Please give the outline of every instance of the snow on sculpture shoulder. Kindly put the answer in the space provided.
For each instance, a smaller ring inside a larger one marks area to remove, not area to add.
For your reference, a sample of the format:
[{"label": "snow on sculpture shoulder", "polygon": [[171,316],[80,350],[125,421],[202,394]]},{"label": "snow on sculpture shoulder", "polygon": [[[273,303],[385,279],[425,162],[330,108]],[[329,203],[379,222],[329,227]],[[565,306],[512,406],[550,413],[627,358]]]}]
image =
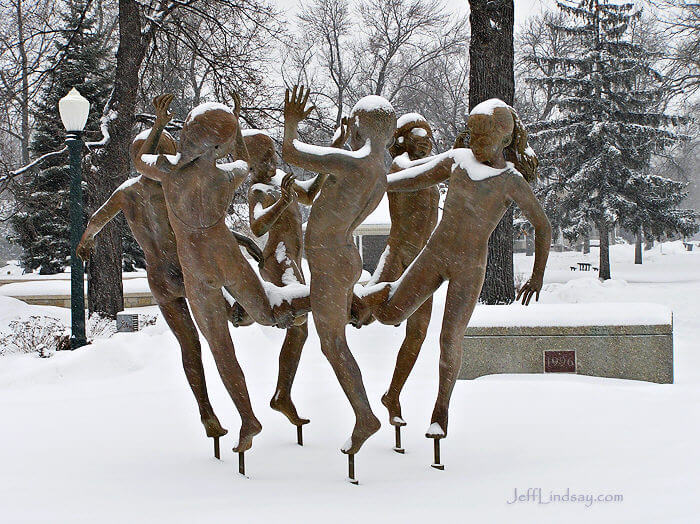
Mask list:
[{"label": "snow on sculpture shoulder", "polygon": [[511,170],[519,174],[514,168],[514,164],[510,162],[506,162],[506,167],[499,169],[494,168],[479,162],[475,157],[471,149],[467,148],[460,148],[452,150],[452,156],[454,163],[451,169],[453,173],[455,169],[460,168],[466,171],[470,179],[475,181],[479,181],[503,174],[505,172]]},{"label": "snow on sculpture shoulder", "polygon": [[293,141],[293,145],[299,152],[323,156],[334,154],[343,154],[350,158],[360,159],[368,157],[371,152],[371,142],[368,138],[362,148],[355,151],[349,151],[347,150],[324,146],[317,146],[312,144],[308,144],[295,139]]}]

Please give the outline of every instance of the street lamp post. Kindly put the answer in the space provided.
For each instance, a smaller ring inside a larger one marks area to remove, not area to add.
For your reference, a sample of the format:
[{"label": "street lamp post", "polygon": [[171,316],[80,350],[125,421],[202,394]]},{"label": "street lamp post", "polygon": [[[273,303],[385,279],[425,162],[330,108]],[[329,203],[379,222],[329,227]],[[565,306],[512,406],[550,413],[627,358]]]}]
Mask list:
[{"label": "street lamp post", "polygon": [[70,345],[71,349],[76,349],[86,344],[85,320],[84,285],[84,266],[82,261],[77,255],[76,250],[84,229],[83,218],[83,205],[81,165],[83,142],[81,135],[87,121],[90,104],[74,87],[68,94],[59,101],[59,112],[66,131],[66,144],[69,150],[71,174],[70,193],[70,233],[71,255],[71,330]]}]

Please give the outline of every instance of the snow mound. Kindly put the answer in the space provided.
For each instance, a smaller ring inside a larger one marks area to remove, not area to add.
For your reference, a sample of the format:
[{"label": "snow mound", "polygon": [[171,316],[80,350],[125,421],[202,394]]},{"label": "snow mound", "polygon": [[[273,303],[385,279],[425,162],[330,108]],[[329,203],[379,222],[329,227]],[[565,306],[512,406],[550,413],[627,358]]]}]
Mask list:
[{"label": "snow mound", "polygon": [[672,323],[672,311],[662,304],[632,302],[628,303],[603,303],[589,302],[584,304],[531,304],[525,307],[519,304],[503,305],[481,305],[477,306],[469,323],[470,327],[549,327],[631,325],[664,325]]}]

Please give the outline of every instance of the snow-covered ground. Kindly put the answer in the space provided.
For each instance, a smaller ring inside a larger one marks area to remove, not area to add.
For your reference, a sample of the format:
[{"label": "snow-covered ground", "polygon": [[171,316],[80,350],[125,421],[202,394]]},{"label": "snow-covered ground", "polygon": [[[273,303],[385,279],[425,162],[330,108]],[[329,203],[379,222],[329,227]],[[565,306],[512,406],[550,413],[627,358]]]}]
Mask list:
[{"label": "snow-covered ground", "polygon": [[[587,258],[578,253],[552,253],[541,303],[652,302],[668,306],[674,313],[676,384],[664,385],[567,375],[503,375],[458,382],[452,399],[449,435],[441,446],[445,472],[431,469],[432,443],[424,438],[436,392],[440,319],[444,302],[444,287],[438,292],[428,339],[403,395],[405,456],[392,452],[393,432],[379,399],[388,384],[404,329],[374,324],[359,331],[348,327],[349,344],[361,367],[370,399],[384,426],[355,457],[358,488],[345,482],[346,458],[338,451],[352,429],[353,415],[330,368],[321,354],[313,327],[303,354],[293,396],[302,415],[312,418],[304,433],[305,447],[296,446],[294,427],[267,406],[275,386],[278,352],[284,333],[276,329],[256,326],[231,330],[254,406],[264,428],[246,457],[249,479],[238,476],[236,456],[231,452],[240,421],[219,379],[210,354],[204,355],[212,402],[229,434],[222,441],[222,461],[217,461],[199,423],[198,412],[182,372],[177,344],[162,320],[139,333],[114,335],[75,352],[61,352],[46,360],[33,355],[0,356],[0,522],[211,522],[215,520],[249,522],[697,522],[700,506],[695,488],[700,484],[700,255],[674,242],[645,253],[645,265],[633,266],[633,246],[612,247],[614,280],[601,284],[592,273],[571,272],[568,267]],[[67,321],[67,310],[26,305],[8,297],[0,297],[0,332],[16,315],[55,314]],[[623,495],[622,502],[548,502],[550,494],[566,495]],[[514,490],[526,497],[528,488],[541,488],[541,500],[514,502]],[[516,255],[517,273],[529,274],[533,258]],[[595,249],[589,260],[598,265]]]}]

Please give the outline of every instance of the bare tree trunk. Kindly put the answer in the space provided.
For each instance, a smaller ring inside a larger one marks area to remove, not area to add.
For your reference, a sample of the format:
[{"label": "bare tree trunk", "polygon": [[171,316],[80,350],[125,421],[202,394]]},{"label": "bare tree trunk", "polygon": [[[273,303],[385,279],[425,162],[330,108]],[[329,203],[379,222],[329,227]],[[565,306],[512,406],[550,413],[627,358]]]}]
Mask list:
[{"label": "bare tree trunk", "polygon": [[29,125],[29,78],[28,61],[25,43],[24,20],[23,7],[22,0],[17,0],[16,5],[17,26],[18,38],[18,51],[20,56],[21,76],[21,93],[20,100],[21,106],[20,110],[21,114],[21,138],[20,143],[22,160],[22,164],[26,165],[30,162],[29,145],[30,132]]},{"label": "bare tree trunk", "polygon": [[585,254],[589,254],[590,252],[590,238],[587,234],[583,239],[583,246],[582,253]]},{"label": "bare tree trunk", "polygon": [[600,224],[597,226],[600,238],[599,242],[600,246],[599,253],[599,278],[603,280],[611,279],[609,253],[609,230],[607,224]]},{"label": "bare tree trunk", "polygon": [[[90,185],[88,207],[91,212],[101,205],[120,184],[128,178],[130,159],[128,154],[135,117],[140,67],[143,60],[147,43],[141,33],[139,6],[135,0],[119,0],[119,40],[113,92],[103,114],[109,119],[110,138],[105,147],[95,153],[88,181]],[[88,297],[89,311],[113,317],[123,309],[122,268],[122,250],[119,221],[111,221],[96,238],[96,244],[89,264]]]},{"label": "bare tree trunk", "polygon": [[650,237],[648,238],[646,238],[645,241],[644,250],[651,250],[654,246],[654,239]]},{"label": "bare tree trunk", "polygon": [[642,237],[642,232],[641,227],[637,233],[635,245],[635,264],[643,264],[642,245],[643,240]]},{"label": "bare tree trunk", "polygon": [[[471,30],[470,55],[469,104],[470,110],[479,103],[490,98],[499,98],[512,105],[515,91],[514,76],[514,51],[513,46],[514,4],[513,0],[469,0]],[[511,206],[489,238],[489,249],[486,276],[480,299],[487,304],[512,303],[515,297],[513,262],[513,210]]]}]

